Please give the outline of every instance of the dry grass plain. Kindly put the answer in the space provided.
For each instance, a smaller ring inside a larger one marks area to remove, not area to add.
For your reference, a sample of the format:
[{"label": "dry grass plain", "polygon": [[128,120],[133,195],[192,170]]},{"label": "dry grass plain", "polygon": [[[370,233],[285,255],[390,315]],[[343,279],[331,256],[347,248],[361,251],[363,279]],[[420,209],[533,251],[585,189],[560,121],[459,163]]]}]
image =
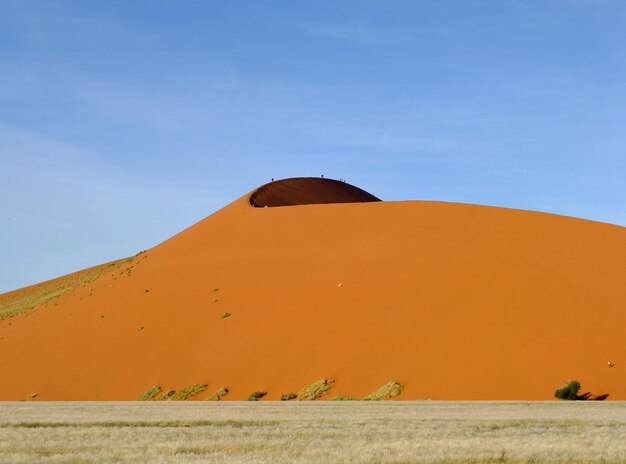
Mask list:
[{"label": "dry grass plain", "polygon": [[90,403],[68,402],[0,402],[0,462],[20,463],[203,462],[236,463],[318,463],[322,462],[375,463],[622,463],[626,463],[626,402],[453,402],[449,401],[335,402],[98,402]]}]

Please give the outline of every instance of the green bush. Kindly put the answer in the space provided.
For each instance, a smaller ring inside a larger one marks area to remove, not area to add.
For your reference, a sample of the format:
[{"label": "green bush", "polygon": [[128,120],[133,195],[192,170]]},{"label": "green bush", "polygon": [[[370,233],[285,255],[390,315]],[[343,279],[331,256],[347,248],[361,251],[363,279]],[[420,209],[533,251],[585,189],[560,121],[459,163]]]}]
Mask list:
[{"label": "green bush", "polygon": [[156,400],[158,401],[167,400],[175,394],[177,392],[174,390],[167,390],[155,399]]},{"label": "green bush", "polygon": [[208,385],[205,384],[195,384],[187,387],[177,392],[167,399],[177,401],[182,401],[186,400],[190,397],[194,396],[205,391]]},{"label": "green bush", "polygon": [[220,401],[222,397],[228,394],[228,389],[224,387],[221,388],[217,390],[217,391],[207,398],[206,397],[206,401]]},{"label": "green bush", "polygon": [[556,390],[554,395],[557,399],[566,400],[585,400],[589,398],[589,394],[578,395],[581,385],[579,381],[575,380],[571,380],[567,385],[563,387]]},{"label": "green bush", "polygon": [[609,394],[603,393],[605,394],[595,395],[590,392],[588,392],[581,394],[578,393],[580,389],[581,385],[579,381],[575,380],[571,380],[567,385],[563,387],[556,390],[554,396],[559,399],[564,400],[576,400],[580,401],[589,400],[602,401],[608,398]]},{"label": "green bush", "polygon": [[138,400],[141,401],[145,401],[154,400],[157,395],[161,392],[161,387],[157,385],[155,385],[151,387],[141,395],[139,396]]},{"label": "green bush", "polygon": [[333,380],[321,379],[311,384],[306,386],[297,393],[297,400],[314,400],[323,396],[328,393],[328,392],[332,387]]},{"label": "green bush", "polygon": [[268,394],[264,391],[255,391],[248,396],[247,401],[257,401]]},{"label": "green bush", "polygon": [[390,381],[363,399],[366,400],[388,400],[400,395],[404,387],[399,383],[395,381]]}]

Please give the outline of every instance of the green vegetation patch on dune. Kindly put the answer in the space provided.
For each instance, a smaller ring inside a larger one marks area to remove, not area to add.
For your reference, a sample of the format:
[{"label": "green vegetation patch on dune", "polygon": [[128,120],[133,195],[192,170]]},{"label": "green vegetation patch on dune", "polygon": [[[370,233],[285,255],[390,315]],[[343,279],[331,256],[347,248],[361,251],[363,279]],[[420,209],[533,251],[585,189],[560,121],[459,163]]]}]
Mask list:
[{"label": "green vegetation patch on dune", "polygon": [[154,400],[158,394],[161,390],[161,386],[154,385],[147,390],[142,394],[139,396],[138,400],[141,401],[145,401]]},{"label": "green vegetation patch on dune", "polygon": [[296,400],[314,400],[323,396],[332,388],[332,380],[325,379],[321,379],[311,384],[306,386],[297,393]]},{"label": "green vegetation patch on dune", "polygon": [[169,400],[178,401],[183,401],[205,391],[208,385],[204,384],[194,384],[182,389],[169,397]]},{"label": "green vegetation patch on dune", "polygon": [[581,387],[580,382],[576,380],[572,380],[563,387],[556,390],[554,395],[557,399],[566,400],[571,400],[584,401],[589,400],[602,401],[608,398],[609,394],[603,393],[605,394],[595,395],[590,392],[586,392],[582,394],[578,394]]},{"label": "green vegetation patch on dune", "polygon": [[224,387],[223,387],[219,389],[214,393],[207,398],[206,397],[206,401],[218,401],[224,396],[228,394],[228,389]]},{"label": "green vegetation patch on dune", "polygon": [[0,297],[0,320],[11,317],[45,303],[86,284],[93,281],[108,272],[118,269],[123,265],[132,261],[137,255],[133,257],[126,258],[74,273],[8,293]]},{"label": "green vegetation patch on dune", "polygon": [[174,390],[167,390],[155,399],[156,400],[158,401],[167,400],[175,394],[177,392]]},{"label": "green vegetation patch on dune", "polygon": [[254,391],[256,392],[252,392],[247,398],[247,401],[257,401],[267,395],[267,392],[263,391]]},{"label": "green vegetation patch on dune", "polygon": [[366,400],[386,400],[399,396],[403,389],[402,385],[395,381],[391,381],[386,384],[382,386],[368,396],[363,399]]}]

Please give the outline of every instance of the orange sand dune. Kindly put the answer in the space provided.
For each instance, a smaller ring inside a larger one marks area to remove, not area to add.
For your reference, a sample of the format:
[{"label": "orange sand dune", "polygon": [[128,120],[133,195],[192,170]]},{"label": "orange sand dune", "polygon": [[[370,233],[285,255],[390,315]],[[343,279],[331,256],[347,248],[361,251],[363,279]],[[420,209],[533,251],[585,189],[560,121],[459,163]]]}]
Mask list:
[{"label": "orange sand dune", "polygon": [[[19,400],[37,392],[37,400],[131,400],[154,384],[171,390],[206,382],[210,387],[199,399],[225,385],[230,391],[227,399],[244,399],[251,391],[266,390],[270,400],[322,378],[336,380],[327,398],[337,395],[363,397],[387,381],[396,380],[405,386],[401,399],[549,399],[563,380],[578,379],[588,391],[611,394],[610,399],[626,399],[626,228],[543,213],[471,205],[420,201],[333,203],[329,192],[337,186],[334,180],[297,181],[300,189],[314,189],[300,198],[319,198],[315,191],[323,189],[322,203],[276,208],[255,208],[247,195],[168,240],[90,282],[19,315],[0,321],[0,400]],[[284,197],[283,185],[265,186]],[[352,186],[345,185],[338,198],[349,197]]]}]

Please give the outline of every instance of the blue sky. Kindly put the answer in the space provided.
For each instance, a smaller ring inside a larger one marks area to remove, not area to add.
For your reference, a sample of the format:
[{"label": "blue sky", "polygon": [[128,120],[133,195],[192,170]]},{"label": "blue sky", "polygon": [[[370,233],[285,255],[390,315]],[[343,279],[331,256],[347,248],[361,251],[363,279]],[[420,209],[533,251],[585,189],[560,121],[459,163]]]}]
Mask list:
[{"label": "blue sky", "polygon": [[342,178],[386,200],[426,199],[494,205],[551,212],[626,226],[626,2],[606,0],[225,1],[60,1],[0,0],[0,293],[152,247],[273,177],[318,176]]}]

